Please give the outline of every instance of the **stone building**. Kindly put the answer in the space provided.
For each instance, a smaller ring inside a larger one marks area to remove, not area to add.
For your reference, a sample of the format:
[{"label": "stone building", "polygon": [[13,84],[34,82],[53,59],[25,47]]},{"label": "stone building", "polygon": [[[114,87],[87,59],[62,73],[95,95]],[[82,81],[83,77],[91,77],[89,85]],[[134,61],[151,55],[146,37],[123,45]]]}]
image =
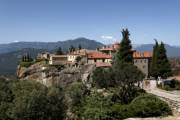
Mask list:
[{"label": "stone building", "polygon": [[140,52],[135,52],[133,53],[134,65],[136,66],[143,72],[145,73],[148,78],[150,75],[150,68],[152,56],[152,52],[146,52],[138,53]]},{"label": "stone building", "polygon": [[[83,58],[85,66],[86,65],[91,65],[93,64],[97,66],[95,67],[107,67],[111,66],[111,59],[113,55],[114,55],[118,48],[120,44],[117,41],[116,43],[110,46],[103,46],[102,48],[94,50],[90,50],[86,49],[76,50],[72,52],[70,52],[66,55],[53,55],[46,52],[38,55],[40,56],[38,57],[45,58],[49,58],[49,64],[58,64],[71,63],[75,63],[77,62],[76,59],[78,56],[82,58]],[[150,75],[150,65],[152,56],[152,52],[142,52],[140,53],[135,51],[137,50],[132,49],[133,53],[134,65],[135,65],[143,72],[148,76]]]}]

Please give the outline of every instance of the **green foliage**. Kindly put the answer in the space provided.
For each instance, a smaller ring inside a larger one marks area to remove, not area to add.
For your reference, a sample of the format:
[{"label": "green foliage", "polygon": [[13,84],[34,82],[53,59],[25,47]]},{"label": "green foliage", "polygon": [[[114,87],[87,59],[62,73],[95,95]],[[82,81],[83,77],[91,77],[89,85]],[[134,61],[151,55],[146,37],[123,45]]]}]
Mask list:
[{"label": "green foliage", "polygon": [[170,76],[172,76],[171,67],[166,54],[166,50],[164,46],[164,44],[162,41],[159,47],[157,59],[157,64],[159,76],[163,77],[161,78],[166,78]]},{"label": "green foliage", "polygon": [[158,44],[157,39],[153,49],[153,56],[151,66],[151,75],[157,79],[159,75],[160,76],[163,78],[168,78],[166,77],[172,76],[171,67],[166,54],[166,50],[164,46],[164,44],[162,41],[160,45]]},{"label": "green foliage", "polygon": [[65,106],[61,92],[56,88],[48,88],[43,85],[39,83],[27,81],[12,80],[12,78],[7,81],[4,79],[0,78],[0,91],[1,89],[0,96],[0,120],[45,120],[43,119],[52,120],[60,120],[64,118],[65,116]]},{"label": "green foliage", "polygon": [[168,104],[158,98],[153,95],[149,94],[142,94],[134,99],[131,103],[127,105],[115,104],[111,107],[112,115],[115,120],[120,120],[125,119],[131,117],[148,117],[163,116],[172,115],[172,111],[169,107]]},{"label": "green foliage", "polygon": [[58,65],[49,65],[55,67],[59,70],[57,71],[61,71],[64,67],[65,66],[60,64]]},{"label": "green foliage", "polygon": [[133,116],[147,117],[156,116],[163,116],[172,115],[172,111],[169,107],[167,103],[161,100],[155,96],[150,94],[144,94],[146,95],[142,95],[136,98],[132,101],[130,105],[131,105],[131,109],[134,113],[133,112]]},{"label": "green foliage", "polygon": [[83,57],[77,56],[76,58],[76,62],[80,62],[82,58]]},{"label": "green foliage", "polygon": [[26,67],[27,68],[34,64],[39,62],[44,61],[48,62],[48,60],[43,58],[44,59],[35,59],[34,61],[28,62],[19,61],[19,65],[22,67]]},{"label": "green foliage", "polygon": [[162,83],[158,85],[158,88],[163,89],[169,91],[178,90],[180,90],[180,82],[176,80],[172,80],[170,85],[165,85],[164,88],[162,88]]},{"label": "green foliage", "polygon": [[120,60],[120,61],[128,63],[132,63],[133,61],[133,54],[131,42],[129,38],[130,34],[128,30],[129,29],[124,29],[123,28],[122,33],[123,38],[117,51],[114,58],[113,63],[114,63]]},{"label": "green foliage", "polygon": [[126,63],[119,62],[115,63],[113,68],[114,74],[114,80],[116,81],[116,85],[119,86],[120,90],[119,95],[120,93],[121,101],[124,105],[125,104],[129,103],[134,97],[134,91],[133,87],[134,89],[134,84],[140,82],[144,79],[145,75],[135,66],[133,64],[127,63]]},{"label": "green foliage", "polygon": [[111,120],[110,112],[111,113],[110,109],[111,103],[110,99],[106,98],[100,93],[94,93],[89,96],[87,98],[84,104],[83,109],[84,110],[82,114],[81,112],[81,119],[84,120]]},{"label": "green foliage", "polygon": [[75,48],[72,44],[69,49],[69,52],[71,52],[75,51]]},{"label": "green foliage", "polygon": [[79,109],[82,104],[82,101],[86,99],[85,98],[88,94],[89,92],[86,86],[83,84],[79,82],[75,82],[69,87],[68,91],[68,95],[70,98],[70,105],[73,112],[78,112],[77,110]]},{"label": "green foliage", "polygon": [[62,55],[63,53],[61,47],[59,47],[56,51],[56,55]]},{"label": "green foliage", "polygon": [[155,40],[155,44],[153,48],[153,55],[151,65],[150,72],[151,70],[151,75],[157,79],[158,77],[158,70],[157,63],[158,65],[157,60],[158,55],[159,45],[157,40]]},{"label": "green foliage", "polygon": [[78,46],[79,51],[80,50],[82,49],[81,44],[78,45]]}]

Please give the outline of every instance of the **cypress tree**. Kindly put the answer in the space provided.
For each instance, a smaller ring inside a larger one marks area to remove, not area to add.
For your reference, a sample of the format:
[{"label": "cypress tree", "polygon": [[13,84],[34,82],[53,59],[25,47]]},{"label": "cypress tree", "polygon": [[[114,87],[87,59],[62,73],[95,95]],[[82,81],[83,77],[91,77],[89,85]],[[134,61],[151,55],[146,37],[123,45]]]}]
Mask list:
[{"label": "cypress tree", "polygon": [[80,50],[82,49],[81,44],[78,45],[78,46],[79,51]]},{"label": "cypress tree", "polygon": [[164,44],[162,41],[159,47],[157,58],[157,65],[158,71],[158,75],[163,78],[168,78],[166,77],[172,76],[171,66],[169,62],[168,58],[166,54],[166,50],[164,46]]},{"label": "cypress tree", "polygon": [[120,60],[122,62],[129,63],[133,63],[133,54],[131,42],[129,38],[130,35],[128,29],[124,29],[123,28],[122,33],[123,38],[117,51],[113,59],[113,63],[116,62],[118,62]]},{"label": "cypress tree", "polygon": [[153,48],[153,55],[151,65],[150,72],[151,70],[151,75],[157,79],[159,72],[158,74],[157,62],[157,58],[159,51],[158,53],[159,46],[158,42],[155,38],[155,44]]},{"label": "cypress tree", "polygon": [[134,88],[134,84],[139,82],[142,81],[145,76],[133,63],[133,54],[131,42],[129,38],[129,34],[130,36],[128,29],[124,29],[123,28],[122,33],[123,38],[117,51],[113,59],[112,66],[113,74],[113,78],[110,78],[114,80],[117,86],[119,86],[119,95],[122,103],[125,104],[129,103],[134,97],[134,92],[133,94]]}]

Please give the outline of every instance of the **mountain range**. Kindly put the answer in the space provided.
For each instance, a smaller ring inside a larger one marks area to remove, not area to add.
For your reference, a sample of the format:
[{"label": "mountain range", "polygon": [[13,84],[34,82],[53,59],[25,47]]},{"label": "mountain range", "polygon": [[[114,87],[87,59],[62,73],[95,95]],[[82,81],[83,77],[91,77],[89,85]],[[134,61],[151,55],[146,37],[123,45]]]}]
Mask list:
[{"label": "mountain range", "polygon": [[[76,49],[80,43],[82,47],[82,48],[89,49],[93,49],[100,48],[104,45],[103,44],[94,40],[90,40],[86,38],[76,38],[78,39],[64,41],[54,42],[21,42],[6,44],[0,44],[0,75],[6,75],[4,76],[16,74],[15,73],[18,62],[21,58],[24,55],[29,54],[34,58],[37,54],[46,51],[50,51],[48,52],[54,53],[58,47],[61,47],[64,53],[68,50],[68,49],[72,44]],[[168,57],[180,57],[180,46],[171,46],[166,44],[165,46],[166,48]],[[133,45],[137,52],[150,51],[154,50],[153,49],[153,44],[142,44],[140,45]]]}]

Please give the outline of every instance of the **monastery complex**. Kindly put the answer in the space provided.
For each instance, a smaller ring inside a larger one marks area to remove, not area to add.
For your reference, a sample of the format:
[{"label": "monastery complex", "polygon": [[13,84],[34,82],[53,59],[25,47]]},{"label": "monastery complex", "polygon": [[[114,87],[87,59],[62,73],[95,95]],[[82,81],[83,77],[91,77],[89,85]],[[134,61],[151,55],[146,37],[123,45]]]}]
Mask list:
[{"label": "monastery complex", "polygon": [[[110,46],[104,46],[100,49],[98,48],[95,50],[90,50],[86,49],[76,50],[72,52],[69,52],[65,55],[60,55],[50,54],[47,52],[38,54],[37,58],[44,58],[49,59],[49,64],[52,65],[64,64],[71,63],[77,63],[78,58],[82,60],[80,61],[83,61],[84,65],[94,65],[97,67],[107,67],[111,66],[111,59],[117,50],[120,44],[117,41],[116,43]],[[133,49],[132,48],[133,53],[134,63],[141,71],[145,73],[147,77],[150,75],[150,65],[152,57],[152,52],[142,52],[140,53]]]}]

